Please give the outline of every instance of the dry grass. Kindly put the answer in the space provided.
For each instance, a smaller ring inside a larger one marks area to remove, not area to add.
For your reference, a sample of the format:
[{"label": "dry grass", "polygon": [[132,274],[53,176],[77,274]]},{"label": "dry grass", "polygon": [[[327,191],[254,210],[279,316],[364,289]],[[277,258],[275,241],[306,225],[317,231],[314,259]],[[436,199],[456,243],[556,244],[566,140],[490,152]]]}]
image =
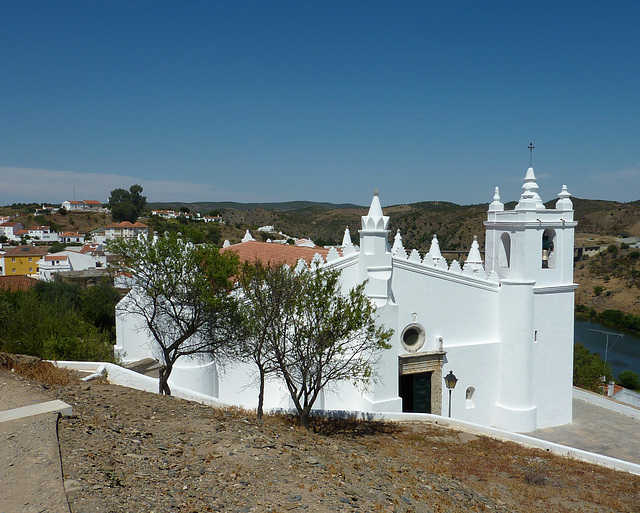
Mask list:
[{"label": "dry grass", "polygon": [[72,375],[68,369],[59,368],[49,362],[43,361],[38,358],[21,355],[13,355],[6,353],[0,353],[0,369],[5,369],[20,374],[20,375],[47,385],[56,386],[65,386],[78,380]]}]

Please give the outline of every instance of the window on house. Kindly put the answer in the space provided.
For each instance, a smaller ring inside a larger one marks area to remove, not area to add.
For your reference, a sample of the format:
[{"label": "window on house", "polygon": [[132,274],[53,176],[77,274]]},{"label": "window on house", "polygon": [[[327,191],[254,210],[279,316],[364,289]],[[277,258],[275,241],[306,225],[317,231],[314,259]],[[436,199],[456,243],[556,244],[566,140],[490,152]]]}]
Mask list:
[{"label": "window on house", "polygon": [[16,268],[12,268],[12,272],[15,273],[16,273]]},{"label": "window on house", "polygon": [[30,267],[29,270],[30,274],[31,273],[33,272],[33,268]]},{"label": "window on house", "polygon": [[12,258],[11,262],[12,261],[13,264],[16,260],[15,258]]},{"label": "window on house", "polygon": [[30,262],[32,262],[32,257],[29,257],[28,260]]}]

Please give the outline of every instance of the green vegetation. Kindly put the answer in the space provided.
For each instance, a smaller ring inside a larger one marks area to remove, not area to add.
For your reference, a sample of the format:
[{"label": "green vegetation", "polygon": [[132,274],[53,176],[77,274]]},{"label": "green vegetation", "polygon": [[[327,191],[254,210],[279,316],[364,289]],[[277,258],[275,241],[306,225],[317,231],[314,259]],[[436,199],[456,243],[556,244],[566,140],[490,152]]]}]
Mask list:
[{"label": "green vegetation", "polygon": [[604,362],[598,353],[592,353],[580,343],[576,343],[574,347],[574,358],[573,381],[574,386],[598,392],[600,392],[603,383],[611,381],[613,377],[609,364]]},{"label": "green vegetation", "polygon": [[44,359],[113,361],[113,346],[115,339],[115,305],[120,298],[118,292],[109,285],[87,287],[61,282],[39,282],[32,290],[14,292],[0,291],[0,351],[36,356]]},{"label": "green vegetation", "polygon": [[122,189],[118,189],[112,190],[109,200],[108,205],[111,211],[112,221],[117,222],[128,221],[134,223],[140,215],[146,203],[146,197],[141,195],[143,188],[137,184],[130,187],[129,191]]},{"label": "green vegetation", "polygon": [[196,246],[172,234],[162,237],[125,240],[120,238],[107,243],[109,251],[122,257],[118,271],[129,273],[136,282],[136,287],[123,299],[122,308],[139,318],[153,346],[162,357],[162,367],[159,378],[159,390],[161,394],[172,395],[168,380],[175,363],[180,356],[209,354],[216,359],[224,359],[236,332],[235,302],[230,294],[233,284],[231,277],[237,274],[238,264],[237,257],[234,253],[223,254],[210,245]]},{"label": "green vegetation", "polygon": [[635,332],[640,333],[640,317],[632,314],[626,314],[620,310],[608,309],[598,313],[595,309],[579,304],[575,306],[575,311],[578,318],[589,318],[611,327],[626,329]]},{"label": "green vegetation", "polygon": [[640,383],[639,379],[638,374],[632,371],[626,370],[621,372],[618,376],[618,381],[620,385],[624,387],[632,390],[636,390],[640,389]]},{"label": "green vegetation", "polygon": [[182,216],[174,220],[169,220],[156,216],[152,216],[147,220],[147,224],[157,233],[162,234],[180,234],[181,238],[189,241],[195,244],[209,243],[215,245],[220,245],[221,233],[221,226],[217,223],[208,223],[192,220]]},{"label": "green vegetation", "polygon": [[321,267],[314,270],[307,269],[297,272],[284,265],[264,268],[261,264],[244,266],[240,281],[245,301],[241,302],[240,311],[244,319],[247,336],[243,337],[240,356],[257,365],[260,383],[257,415],[261,418],[265,379],[273,373],[284,381],[298,413],[300,424],[308,429],[311,410],[322,390],[338,382],[349,381],[364,388],[376,378],[374,369],[382,351],[391,347],[389,343],[393,331],[376,324],[375,307],[364,292],[365,283],[358,285],[345,294],[341,291],[338,271]]}]

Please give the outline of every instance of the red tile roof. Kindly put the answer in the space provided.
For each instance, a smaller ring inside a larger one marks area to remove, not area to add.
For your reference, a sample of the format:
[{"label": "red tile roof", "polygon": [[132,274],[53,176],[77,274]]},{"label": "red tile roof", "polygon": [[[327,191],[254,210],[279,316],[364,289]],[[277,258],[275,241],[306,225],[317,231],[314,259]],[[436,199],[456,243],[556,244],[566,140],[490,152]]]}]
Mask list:
[{"label": "red tile roof", "polygon": [[221,253],[229,251],[237,253],[242,262],[249,261],[251,262],[260,261],[265,264],[272,264],[285,263],[293,268],[301,258],[310,264],[316,253],[326,259],[329,250],[321,247],[308,248],[274,243],[251,241],[234,245],[221,249]]},{"label": "red tile roof", "polygon": [[62,237],[83,237],[83,235],[79,233],[75,232],[65,232],[59,235]]},{"label": "red tile roof", "polygon": [[102,202],[95,200],[84,200],[83,203],[93,205],[102,205]]},{"label": "red tile roof", "polygon": [[20,290],[29,290],[36,284],[38,280],[24,275],[17,275],[13,276],[0,276],[0,289],[6,290],[12,292]]},{"label": "red tile roof", "polygon": [[54,254],[52,255],[45,255],[44,259],[46,260],[44,261],[54,261],[67,260],[69,256],[65,255],[58,255]]},{"label": "red tile roof", "polygon": [[34,255],[42,256],[47,254],[49,250],[49,247],[41,246],[21,245],[7,250],[3,257],[27,256]]},{"label": "red tile roof", "polygon": [[140,228],[148,228],[148,226],[140,222],[132,223],[128,221],[123,221],[119,223],[111,223],[106,226],[106,228],[133,228],[131,227]]}]

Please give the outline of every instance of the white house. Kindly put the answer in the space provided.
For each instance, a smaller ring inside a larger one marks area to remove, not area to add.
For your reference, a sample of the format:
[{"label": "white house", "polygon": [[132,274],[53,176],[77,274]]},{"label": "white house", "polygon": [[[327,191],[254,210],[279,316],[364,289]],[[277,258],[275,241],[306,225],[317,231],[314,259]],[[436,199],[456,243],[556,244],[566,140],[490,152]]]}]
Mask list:
[{"label": "white house", "polygon": [[64,201],[61,205],[61,207],[70,212],[93,211],[100,211],[102,208],[102,203],[96,200],[86,200],[78,201],[73,200],[69,201]]},{"label": "white house", "polygon": [[7,220],[0,224],[0,236],[3,236],[12,241],[20,240],[20,236],[17,236],[17,232],[23,230],[23,226],[20,222]]},{"label": "white house", "polygon": [[[353,245],[347,229],[340,253],[335,247],[314,259],[339,270],[345,291],[367,279],[366,293],[375,302],[380,322],[394,330],[391,349],[385,351],[376,369],[380,380],[368,390],[360,390],[347,382],[330,391],[325,391],[317,404],[317,408],[371,412],[423,412],[447,415],[450,401],[442,377],[451,370],[459,380],[450,397],[453,418],[520,432],[569,423],[572,419],[573,295],[577,286],[573,282],[573,243],[575,226],[572,203],[564,186],[554,209],[546,209],[541,201],[533,168],[527,169],[522,194],[514,210],[506,211],[496,190],[485,221],[485,262],[475,239],[465,262],[448,262],[442,257],[435,235],[427,255],[404,249],[400,232],[395,235],[393,246],[389,242],[389,217],[384,215],[377,192],[373,197],[368,214],[362,217],[359,249]],[[253,367],[241,364],[220,374],[212,363],[186,360],[178,363],[170,382],[193,387],[224,402],[254,408],[258,400]],[[154,355],[137,319],[118,309],[116,351],[129,360]],[[223,249],[262,258],[278,259],[275,253],[292,251],[290,247],[249,241]],[[286,388],[277,382],[269,382],[264,407],[291,407]],[[315,251],[310,248],[295,247],[295,251]]]},{"label": "white house", "polygon": [[105,240],[109,240],[123,238],[137,238],[139,235],[148,236],[149,228],[147,225],[138,221],[134,223],[127,221],[123,221],[119,223],[114,222],[109,224],[105,228]]},{"label": "white house", "polygon": [[39,225],[28,228],[28,236],[33,239],[45,242],[58,242],[58,234],[51,230],[49,226],[43,226]]},{"label": "white house", "polygon": [[104,258],[94,256],[88,253],[83,253],[72,251],[62,251],[57,253],[45,255],[38,263],[38,278],[45,281],[52,281],[55,274],[63,272],[78,271],[105,267],[103,262]]},{"label": "white house", "polygon": [[80,243],[84,244],[85,240],[85,236],[77,232],[67,231],[69,232],[64,232],[59,235],[59,241],[65,244]]}]

